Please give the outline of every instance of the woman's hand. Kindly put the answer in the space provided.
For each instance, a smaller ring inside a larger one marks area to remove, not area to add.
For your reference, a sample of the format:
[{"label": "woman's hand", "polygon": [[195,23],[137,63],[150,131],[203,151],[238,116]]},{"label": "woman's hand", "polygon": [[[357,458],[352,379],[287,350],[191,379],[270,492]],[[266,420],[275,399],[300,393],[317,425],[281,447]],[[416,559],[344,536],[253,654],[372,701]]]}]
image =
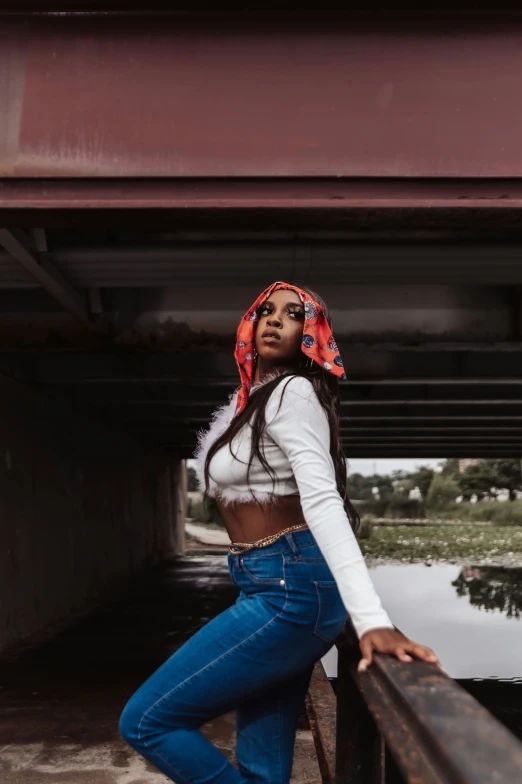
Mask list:
[{"label": "woman's hand", "polygon": [[401,633],[392,628],[382,628],[380,629],[373,629],[364,634],[359,641],[362,656],[358,666],[358,671],[363,672],[372,662],[372,651],[395,655],[400,661],[410,662],[414,659],[410,654],[419,659],[434,664],[439,664],[439,659],[432,650],[409,639]]}]

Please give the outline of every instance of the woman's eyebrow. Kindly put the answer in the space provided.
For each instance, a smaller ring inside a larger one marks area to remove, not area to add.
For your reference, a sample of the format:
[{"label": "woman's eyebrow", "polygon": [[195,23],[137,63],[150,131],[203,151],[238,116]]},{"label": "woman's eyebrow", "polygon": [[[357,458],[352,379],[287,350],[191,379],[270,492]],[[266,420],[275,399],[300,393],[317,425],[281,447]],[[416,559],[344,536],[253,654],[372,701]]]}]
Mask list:
[{"label": "woman's eyebrow", "polygon": [[[288,301],[285,305],[286,308],[291,308],[289,307],[297,308],[303,311],[304,313],[304,308],[300,303],[293,301]],[[274,303],[270,300],[266,300],[266,301],[262,303],[259,307],[262,308],[269,306],[274,307]]]}]

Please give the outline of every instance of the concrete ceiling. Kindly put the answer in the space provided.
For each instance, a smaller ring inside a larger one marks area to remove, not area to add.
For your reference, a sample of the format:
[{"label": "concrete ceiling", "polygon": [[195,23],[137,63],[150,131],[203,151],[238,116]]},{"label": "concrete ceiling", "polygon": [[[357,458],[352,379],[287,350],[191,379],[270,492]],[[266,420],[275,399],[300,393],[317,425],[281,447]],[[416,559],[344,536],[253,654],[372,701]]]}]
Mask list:
[{"label": "concrete ceiling", "polygon": [[45,394],[62,397],[119,427],[131,430],[178,455],[191,456],[197,429],[205,425],[214,407],[225,400],[238,381],[232,355],[236,322],[260,290],[276,278],[316,287],[332,308],[335,331],[349,379],[342,386],[342,436],[349,457],[520,456],[522,443],[521,245],[516,237],[425,237],[332,235],[322,232],[293,236],[289,233],[221,235],[134,230],[49,230],[1,231],[0,278],[0,360],[2,372],[38,385]]}]

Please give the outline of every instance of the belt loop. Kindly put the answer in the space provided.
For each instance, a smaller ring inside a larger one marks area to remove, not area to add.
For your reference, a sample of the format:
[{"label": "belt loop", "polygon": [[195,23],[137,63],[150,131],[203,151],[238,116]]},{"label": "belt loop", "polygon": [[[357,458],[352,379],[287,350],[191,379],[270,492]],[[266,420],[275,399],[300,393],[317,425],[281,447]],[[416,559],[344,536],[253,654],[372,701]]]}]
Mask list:
[{"label": "belt loop", "polygon": [[296,559],[300,559],[301,557],[300,551],[292,533],[285,534],[285,536],[290,546],[294,555],[295,555]]}]

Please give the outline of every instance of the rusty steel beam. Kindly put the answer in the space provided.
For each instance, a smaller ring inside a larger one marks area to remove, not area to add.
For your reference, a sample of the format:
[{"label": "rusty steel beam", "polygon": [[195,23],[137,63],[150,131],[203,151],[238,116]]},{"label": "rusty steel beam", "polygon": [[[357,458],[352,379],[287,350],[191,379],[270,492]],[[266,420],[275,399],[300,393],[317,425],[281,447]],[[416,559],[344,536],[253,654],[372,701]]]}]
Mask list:
[{"label": "rusty steel beam", "polygon": [[90,315],[82,297],[69,283],[52,263],[48,260],[40,257],[35,245],[39,243],[41,248],[45,238],[39,234],[34,245],[28,236],[21,230],[0,229],[0,245],[37,280],[40,285],[45,289],[68,311],[76,317],[93,332],[102,333],[106,331],[103,325],[93,320]]},{"label": "rusty steel beam", "polygon": [[336,697],[331,684],[327,677],[322,662],[318,661],[314,667],[306,701],[307,714],[315,745],[322,780],[322,784],[335,784],[335,743],[336,721]]},{"label": "rusty steel beam", "polygon": [[[368,748],[368,742],[360,731],[361,726],[376,726],[407,784],[491,784],[495,782],[510,784],[522,780],[522,744],[476,700],[438,667],[420,661],[404,664],[390,656],[376,655],[374,663],[365,673],[357,673],[357,653],[355,643],[347,628],[339,652],[338,704],[339,716],[338,739],[337,784],[374,782],[368,770],[380,752]],[[360,743],[360,748],[349,740],[355,734]],[[353,703],[359,703],[359,711],[354,714]]]}]

